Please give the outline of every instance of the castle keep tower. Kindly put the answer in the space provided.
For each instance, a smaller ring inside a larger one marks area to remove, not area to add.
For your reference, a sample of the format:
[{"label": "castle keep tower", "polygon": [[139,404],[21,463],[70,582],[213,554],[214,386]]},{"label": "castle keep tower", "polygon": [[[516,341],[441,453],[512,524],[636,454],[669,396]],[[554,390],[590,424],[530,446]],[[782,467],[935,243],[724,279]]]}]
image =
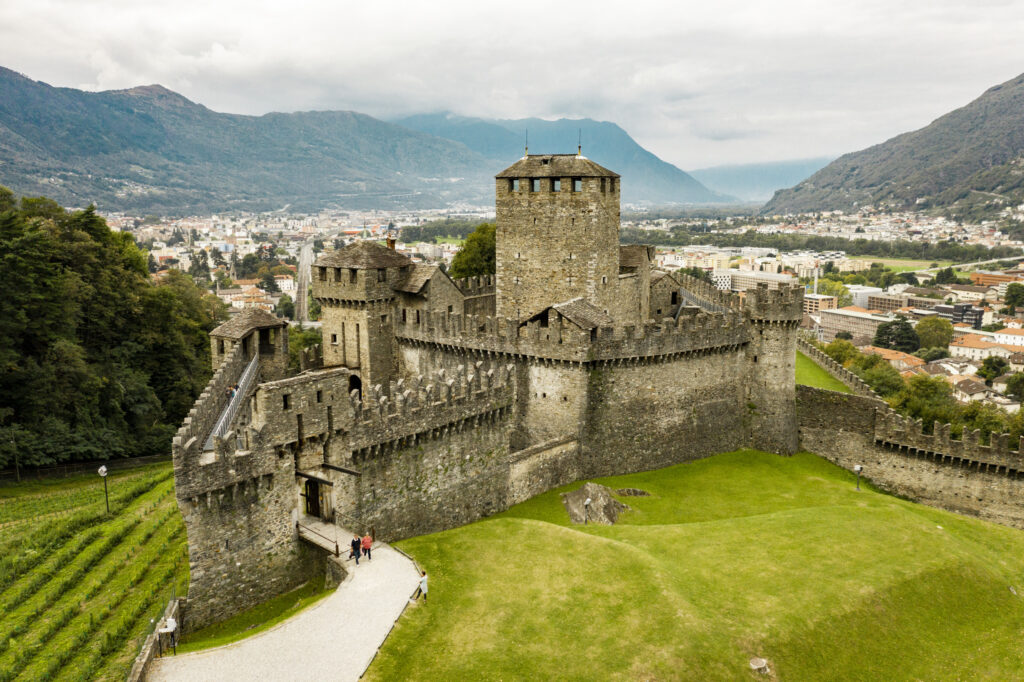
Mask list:
[{"label": "castle keep tower", "polygon": [[570,155],[528,155],[496,176],[496,271],[497,285],[496,314],[498,318],[525,319],[554,304],[582,297],[606,313],[612,310],[617,288],[619,269],[620,176],[582,156]]},{"label": "castle keep tower", "polygon": [[409,258],[374,242],[359,241],[333,252],[322,255],[314,264],[312,282],[313,296],[321,304],[323,329],[323,364],[327,367],[345,367],[353,371],[352,389],[378,384],[387,385],[395,372],[395,355],[392,313],[395,294],[393,287],[407,276],[412,264]]}]

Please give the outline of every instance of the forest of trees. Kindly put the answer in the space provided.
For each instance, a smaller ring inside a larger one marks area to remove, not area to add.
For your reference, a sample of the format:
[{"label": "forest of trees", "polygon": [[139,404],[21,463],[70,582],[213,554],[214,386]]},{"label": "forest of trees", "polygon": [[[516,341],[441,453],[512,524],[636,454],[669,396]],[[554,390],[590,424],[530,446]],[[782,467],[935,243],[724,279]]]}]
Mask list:
[{"label": "forest of trees", "polygon": [[464,239],[485,221],[481,219],[456,219],[448,218],[442,220],[432,221],[420,226],[406,226],[401,228],[400,235],[401,241],[408,244],[418,242],[433,242],[439,238]]},{"label": "forest of trees", "polygon": [[17,461],[20,466],[165,453],[169,452],[170,439],[210,376],[208,332],[226,315],[223,304],[196,286],[188,274],[168,270],[154,284],[147,271],[147,254],[138,248],[130,234],[111,231],[92,208],[69,214],[49,198],[23,198],[19,203],[7,188],[0,188],[0,286],[4,292],[0,305],[0,468],[10,468]]}]

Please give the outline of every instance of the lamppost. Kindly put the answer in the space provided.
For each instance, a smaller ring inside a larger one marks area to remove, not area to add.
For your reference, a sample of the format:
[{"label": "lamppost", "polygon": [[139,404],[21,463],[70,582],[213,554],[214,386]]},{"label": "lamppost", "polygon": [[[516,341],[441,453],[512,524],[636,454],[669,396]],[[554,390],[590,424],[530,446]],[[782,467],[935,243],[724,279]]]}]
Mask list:
[{"label": "lamppost", "polygon": [[110,512],[109,503],[109,498],[107,480],[107,469],[105,465],[103,465],[98,469],[98,473],[104,481],[104,488],[107,514],[111,513]]},{"label": "lamppost", "polygon": [[593,500],[589,497],[584,500],[585,514],[585,525],[589,524],[588,523],[589,515],[589,507]]},{"label": "lamppost", "polygon": [[863,468],[861,465],[854,465],[854,471],[857,475],[857,479],[856,490],[858,491],[860,490],[859,486],[859,482],[860,478]]}]

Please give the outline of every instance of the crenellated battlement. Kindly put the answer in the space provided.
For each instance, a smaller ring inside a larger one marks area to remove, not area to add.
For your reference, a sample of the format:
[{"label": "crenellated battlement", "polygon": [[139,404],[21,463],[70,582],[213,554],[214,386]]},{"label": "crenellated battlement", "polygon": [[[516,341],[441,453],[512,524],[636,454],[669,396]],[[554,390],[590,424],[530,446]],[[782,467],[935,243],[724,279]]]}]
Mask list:
[{"label": "crenellated battlement", "polygon": [[667,317],[659,323],[650,322],[640,325],[608,326],[587,330],[562,322],[558,316],[552,316],[545,325],[543,320],[534,320],[524,324],[512,319],[501,320],[491,317],[403,310],[395,326],[395,334],[401,340],[513,355],[523,355],[568,362],[584,362],[653,357],[716,348],[737,346],[747,342],[748,333],[742,313],[737,310],[724,313],[699,312],[694,315],[681,316],[678,321]]},{"label": "crenellated battlement", "polygon": [[849,388],[857,395],[881,399],[861,378],[835,361],[824,352],[804,339],[798,337],[797,342],[798,349],[813,360],[830,374]]},{"label": "crenellated battlement", "polygon": [[323,368],[323,356],[321,344],[317,344],[301,349],[299,357],[300,368],[300,372],[304,372],[308,370]]},{"label": "crenellated battlement", "polygon": [[455,279],[453,281],[462,293],[466,296],[474,296],[494,294],[496,291],[496,277],[492,275],[477,276]]},{"label": "crenellated battlement", "polygon": [[741,309],[741,302],[739,297],[731,292],[720,290],[711,283],[677,271],[673,276],[679,281],[682,287],[699,299],[720,307],[736,310]]},{"label": "crenellated battlement", "polygon": [[743,308],[751,319],[758,322],[799,323],[803,316],[803,288],[798,286],[782,286],[778,289],[769,289],[767,284],[761,283],[754,289],[750,289],[745,292]]},{"label": "crenellated battlement", "polygon": [[874,439],[878,443],[912,450],[919,454],[936,457],[947,463],[965,465],[998,473],[1015,474],[1024,468],[1024,435],[1015,443],[1011,443],[1009,434],[990,434],[989,445],[982,444],[980,430],[964,430],[960,439],[952,437],[952,424],[933,423],[932,433],[926,433],[921,419],[915,420],[901,415],[887,406],[879,406],[876,412]]},{"label": "crenellated battlement", "polygon": [[377,446],[388,442],[411,437],[510,407],[515,400],[515,385],[514,366],[510,364],[497,364],[491,366],[479,361],[469,366],[460,366],[450,373],[442,369],[430,377],[413,377],[392,382],[387,386],[375,385],[367,392],[364,400],[354,390],[350,395],[354,422],[348,434],[348,447],[354,451]]}]

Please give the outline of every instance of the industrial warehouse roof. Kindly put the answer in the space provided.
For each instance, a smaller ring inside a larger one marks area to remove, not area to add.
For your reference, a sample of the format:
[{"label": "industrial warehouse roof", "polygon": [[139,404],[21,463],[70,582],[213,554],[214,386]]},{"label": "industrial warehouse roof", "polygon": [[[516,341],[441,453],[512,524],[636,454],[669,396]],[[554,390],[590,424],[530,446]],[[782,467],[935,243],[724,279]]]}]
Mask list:
[{"label": "industrial warehouse roof", "polygon": [[348,245],[338,250],[322,254],[315,262],[315,266],[324,267],[339,267],[359,269],[373,269],[395,267],[403,267],[411,264],[411,260],[406,256],[373,241],[361,240]]},{"label": "industrial warehouse roof", "polygon": [[550,154],[546,155],[527,155],[495,176],[498,178],[581,177],[608,177],[619,178],[619,175],[582,156],[573,154]]}]

